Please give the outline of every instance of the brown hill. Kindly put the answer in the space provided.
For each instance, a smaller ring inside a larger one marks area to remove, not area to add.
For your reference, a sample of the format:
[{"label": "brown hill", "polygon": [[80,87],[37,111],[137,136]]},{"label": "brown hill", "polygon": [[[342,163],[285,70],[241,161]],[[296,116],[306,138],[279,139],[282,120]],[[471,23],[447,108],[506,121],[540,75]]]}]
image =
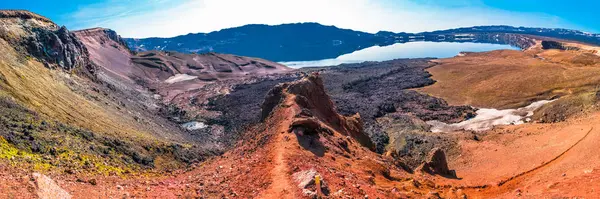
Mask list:
[{"label": "brown hill", "polygon": [[[536,46],[524,51],[504,50],[476,53],[469,53],[465,56],[461,56],[433,61],[437,64],[427,70],[432,74],[432,78],[437,81],[434,85],[417,89],[417,90],[442,98],[455,105],[472,105],[477,107],[496,108],[515,108],[525,106],[535,101],[597,90],[600,79],[600,59],[597,55],[593,54],[594,50],[586,50],[582,47],[578,47],[579,50],[561,50],[555,49],[543,50],[539,39]],[[567,45],[581,45],[571,43]]]},{"label": "brown hill", "polygon": [[130,51],[120,36],[112,30],[100,28],[75,31],[77,36],[85,45],[89,49],[92,60],[101,66],[112,72],[127,78],[137,79],[152,84],[160,84],[169,78],[179,74],[186,74],[191,76],[195,76],[202,80],[207,81],[239,77],[246,75],[279,73],[290,69],[285,66],[261,59],[213,53],[203,54],[186,54],[174,52],[148,51],[149,52],[134,53]]},{"label": "brown hill", "polygon": [[[99,28],[78,31],[74,32],[87,48],[93,62],[100,66],[104,77],[108,79],[119,79],[151,90],[162,97],[164,103],[173,104],[186,110],[194,109],[188,102],[193,101],[206,102],[209,98],[219,93],[219,88],[217,92],[205,90],[207,85],[228,80],[234,80],[235,84],[245,81],[246,79],[273,74],[286,73],[293,70],[280,64],[268,61],[262,59],[215,53],[201,54],[187,54],[172,52],[151,51],[138,53],[131,52],[123,41],[113,30]],[[218,83],[216,87],[225,88],[232,86]],[[129,87],[132,85],[121,85],[121,87]]]}]

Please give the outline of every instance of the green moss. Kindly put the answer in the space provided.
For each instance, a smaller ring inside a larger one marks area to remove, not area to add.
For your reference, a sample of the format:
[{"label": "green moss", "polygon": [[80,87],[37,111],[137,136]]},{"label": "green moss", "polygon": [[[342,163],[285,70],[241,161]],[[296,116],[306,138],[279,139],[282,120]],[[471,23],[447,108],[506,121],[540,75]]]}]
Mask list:
[{"label": "green moss", "polygon": [[8,162],[14,166],[27,167],[37,171],[45,171],[59,167],[55,165],[60,165],[61,168],[65,168],[82,169],[91,174],[114,175],[119,175],[131,172],[136,169],[120,167],[118,164],[113,163],[109,163],[105,160],[91,155],[83,155],[67,150],[57,156],[55,160],[49,159],[44,159],[40,154],[35,154],[20,150],[9,143],[2,137],[0,137],[0,159],[8,160]]},{"label": "green moss", "polygon": [[[82,128],[55,121],[40,115],[35,112],[20,105],[11,97],[6,95],[0,90],[0,128],[0,160],[7,160],[11,164],[36,170],[45,170],[54,169],[58,171],[77,170],[92,174],[117,175],[135,172],[151,172],[155,168],[160,168],[165,164],[180,166],[185,166],[184,160],[174,158],[179,154],[191,153],[193,146],[188,144],[177,144],[154,141],[125,139],[92,131]],[[158,167],[155,161],[158,156],[164,161]]]},{"label": "green moss", "polygon": [[103,164],[105,163],[98,162],[94,164],[95,167],[97,172],[102,174],[104,175],[115,174],[119,175],[127,173],[131,173],[132,172],[128,169],[114,166]]},{"label": "green moss", "polygon": [[37,171],[45,171],[51,169],[52,165],[45,161],[40,155],[27,152],[19,149],[13,146],[9,143],[2,137],[0,135],[0,159],[4,159],[9,160],[9,162],[15,166],[25,166],[29,165],[33,169]]},{"label": "green moss", "polygon": [[0,158],[3,159],[13,159],[18,156],[19,152],[20,151],[16,148],[10,145],[4,138],[0,137]]},{"label": "green moss", "polygon": [[105,175],[119,175],[127,173],[131,173],[134,169],[135,170],[141,169],[134,165],[127,166],[111,160],[109,159],[98,158],[97,156],[85,154],[79,154],[73,151],[68,151],[68,150],[58,155],[58,158],[62,164],[66,167],[83,169],[89,173],[93,173]]}]

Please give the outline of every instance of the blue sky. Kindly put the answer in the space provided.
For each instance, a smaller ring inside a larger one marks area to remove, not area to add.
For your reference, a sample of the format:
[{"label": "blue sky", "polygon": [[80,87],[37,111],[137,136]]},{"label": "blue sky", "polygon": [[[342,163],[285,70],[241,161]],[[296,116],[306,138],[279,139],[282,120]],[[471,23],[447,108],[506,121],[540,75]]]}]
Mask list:
[{"label": "blue sky", "polygon": [[125,37],[167,37],[195,32],[206,32],[253,23],[268,24],[275,24],[299,22],[318,22],[324,24],[370,32],[385,30],[397,32],[417,32],[478,25],[507,25],[577,29],[590,32],[598,32],[600,27],[595,14],[600,5],[600,1],[592,0],[574,0],[570,1],[550,0],[415,0],[64,0],[60,1],[40,0],[1,0],[0,9],[27,9],[50,18],[60,25],[65,25],[70,29],[79,29],[97,27],[112,28]]}]

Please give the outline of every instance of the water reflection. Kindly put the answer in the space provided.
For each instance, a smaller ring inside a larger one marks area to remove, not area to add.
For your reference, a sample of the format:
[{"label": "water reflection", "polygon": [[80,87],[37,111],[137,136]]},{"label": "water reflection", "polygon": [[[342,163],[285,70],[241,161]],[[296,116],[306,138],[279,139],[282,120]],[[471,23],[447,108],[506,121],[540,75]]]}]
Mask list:
[{"label": "water reflection", "polygon": [[477,43],[469,42],[462,43],[452,42],[439,42],[417,41],[418,42],[399,43],[388,46],[375,46],[360,50],[331,59],[308,61],[303,61],[281,62],[281,63],[290,67],[296,68],[312,66],[329,66],[347,63],[358,63],[366,61],[383,61],[401,58],[421,58],[428,57],[443,58],[452,57],[464,51],[471,52],[479,52],[503,49],[521,50],[517,47],[500,44]]}]

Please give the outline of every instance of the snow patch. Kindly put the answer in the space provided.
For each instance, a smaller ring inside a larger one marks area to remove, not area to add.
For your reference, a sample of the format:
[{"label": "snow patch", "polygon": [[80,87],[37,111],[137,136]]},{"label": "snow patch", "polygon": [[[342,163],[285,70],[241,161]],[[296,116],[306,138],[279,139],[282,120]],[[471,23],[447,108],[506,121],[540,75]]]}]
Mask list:
[{"label": "snow patch", "polygon": [[189,130],[196,130],[203,129],[209,126],[201,122],[193,121],[194,122],[190,122],[182,124],[181,127],[186,129]]},{"label": "snow patch", "polygon": [[517,125],[522,124],[531,120],[530,116],[533,116],[535,110],[546,104],[555,101],[553,100],[543,100],[532,103],[528,106],[516,109],[508,109],[502,110],[481,108],[477,111],[477,115],[473,118],[459,123],[449,124],[435,120],[426,122],[433,127],[430,128],[432,132],[448,132],[462,130],[483,131],[488,130],[497,125]]},{"label": "snow patch", "polygon": [[192,80],[198,78],[197,76],[193,76],[185,74],[177,74],[175,75],[170,77],[164,82],[171,84],[184,81]]}]

